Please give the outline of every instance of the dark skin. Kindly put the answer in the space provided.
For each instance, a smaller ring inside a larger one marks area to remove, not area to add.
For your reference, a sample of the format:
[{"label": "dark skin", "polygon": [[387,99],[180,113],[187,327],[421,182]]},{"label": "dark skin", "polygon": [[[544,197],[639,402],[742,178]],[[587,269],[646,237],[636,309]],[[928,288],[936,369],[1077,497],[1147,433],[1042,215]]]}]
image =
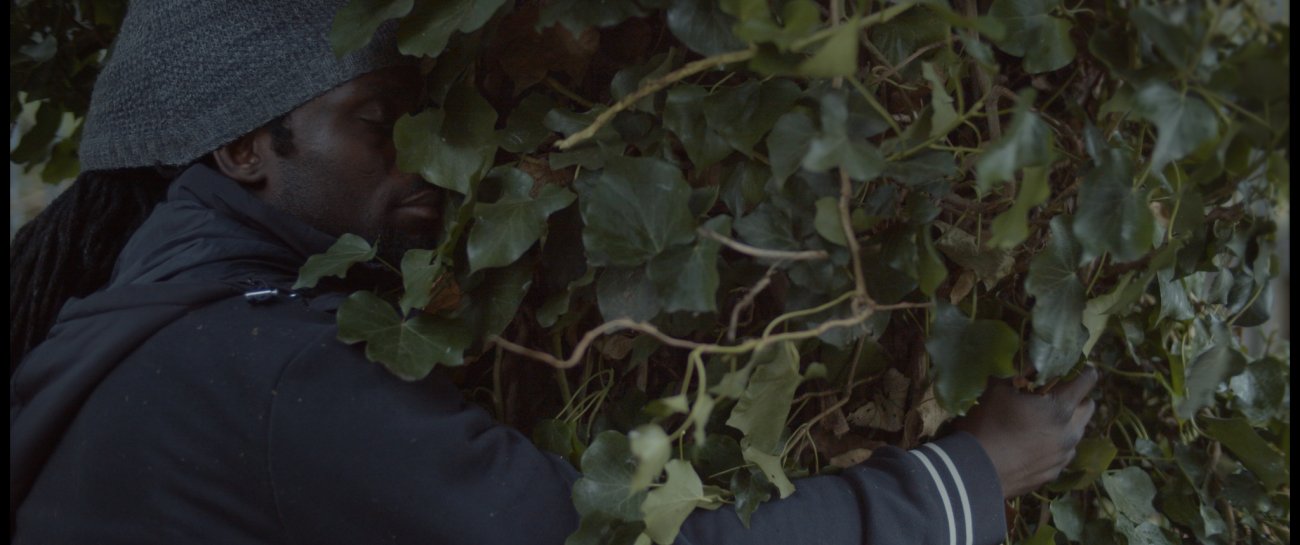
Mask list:
[{"label": "dark skin", "polygon": [[[283,156],[274,153],[271,132],[261,128],[214,152],[213,157],[221,171],[273,207],[290,214],[331,235],[351,233],[391,242],[380,245],[382,255],[397,261],[405,249],[435,245],[442,194],[415,174],[398,170],[392,134],[393,124],[401,115],[413,112],[418,107],[420,79],[414,68],[389,68],[360,76],[294,109],[286,125],[294,135],[294,152]],[[994,381],[968,415],[955,421],[954,428],[971,433],[986,451],[996,469],[1006,498],[1021,496],[1055,479],[1070,460],[1096,405],[1086,396],[1096,384],[1097,374],[1091,368],[1072,381],[1060,384],[1049,394],[1022,393],[1003,381]]]},{"label": "dark skin", "polygon": [[397,165],[392,125],[403,115],[413,112],[419,105],[421,78],[414,67],[391,67],[359,76],[292,110],[284,125],[293,135],[293,152],[283,156],[275,152],[270,131],[261,127],[212,153],[219,170],[268,204],[334,237],[351,232],[372,241],[379,240],[381,255],[395,263],[406,249],[435,246],[443,193],[416,174],[401,171]]}]

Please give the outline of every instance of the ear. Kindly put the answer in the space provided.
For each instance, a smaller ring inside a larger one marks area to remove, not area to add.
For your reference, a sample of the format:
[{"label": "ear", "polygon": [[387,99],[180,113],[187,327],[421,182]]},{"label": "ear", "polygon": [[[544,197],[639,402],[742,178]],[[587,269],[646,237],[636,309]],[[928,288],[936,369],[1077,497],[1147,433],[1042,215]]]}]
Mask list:
[{"label": "ear", "polygon": [[260,187],[264,185],[268,177],[270,165],[268,160],[273,156],[270,133],[264,128],[259,128],[212,152],[213,157],[220,172],[246,186]]}]

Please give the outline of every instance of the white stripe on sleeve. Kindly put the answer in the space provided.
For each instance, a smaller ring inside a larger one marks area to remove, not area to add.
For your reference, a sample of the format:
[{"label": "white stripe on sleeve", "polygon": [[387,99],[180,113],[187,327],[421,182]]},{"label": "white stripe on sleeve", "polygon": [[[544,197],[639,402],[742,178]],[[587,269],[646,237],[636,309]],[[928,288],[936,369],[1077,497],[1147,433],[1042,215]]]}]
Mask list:
[{"label": "white stripe on sleeve", "polygon": [[954,464],[948,455],[938,446],[932,443],[926,443],[924,446],[929,448],[937,454],[938,454],[950,472],[957,487],[963,510],[966,533],[965,545],[972,545],[973,541],[973,535],[972,514],[969,500],[966,488]]},{"label": "white stripe on sleeve", "polygon": [[957,542],[956,537],[955,518],[951,503],[944,484],[936,469],[930,461],[922,454],[916,450],[908,451],[917,457],[924,465],[931,475],[939,491],[942,502],[946,511],[948,525],[950,538],[949,545],[956,545]]}]

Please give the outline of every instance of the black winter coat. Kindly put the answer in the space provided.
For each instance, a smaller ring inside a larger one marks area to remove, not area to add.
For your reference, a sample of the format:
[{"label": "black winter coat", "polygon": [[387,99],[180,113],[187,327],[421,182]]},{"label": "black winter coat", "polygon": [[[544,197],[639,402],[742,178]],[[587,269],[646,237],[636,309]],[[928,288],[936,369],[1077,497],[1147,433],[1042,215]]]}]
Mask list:
[{"label": "black winter coat", "polygon": [[[252,304],[242,294],[263,285],[288,289],[305,258],[330,246],[332,238],[271,209],[216,171],[197,165],[184,173],[122,252],[109,286],[89,297],[67,303],[48,339],[28,356],[11,379],[10,542],[40,544],[254,543],[345,544],[560,544],[578,525],[569,490],[580,474],[563,459],[540,450],[514,429],[494,423],[486,412],[467,402],[438,369],[423,381],[404,382],[365,358],[360,347],[338,342],[333,310],[344,294]],[[909,452],[881,448],[869,461],[836,475],[798,479],[793,496],[761,505],[746,530],[732,508],[694,512],[684,525],[679,544],[721,545],[735,543],[965,545],[998,543],[1005,534],[1001,492],[992,464],[973,437],[959,432]]]}]

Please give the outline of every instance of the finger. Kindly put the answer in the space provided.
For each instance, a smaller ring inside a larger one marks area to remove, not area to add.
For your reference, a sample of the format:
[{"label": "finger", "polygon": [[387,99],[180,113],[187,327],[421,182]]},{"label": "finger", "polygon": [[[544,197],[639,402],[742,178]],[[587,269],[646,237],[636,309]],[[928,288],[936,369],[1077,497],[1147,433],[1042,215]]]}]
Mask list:
[{"label": "finger", "polygon": [[1070,429],[1075,431],[1076,437],[1082,437],[1084,429],[1094,413],[1096,406],[1095,402],[1090,399],[1078,406],[1071,417],[1070,424]]},{"label": "finger", "polygon": [[1067,406],[1071,407],[1080,403],[1085,397],[1096,385],[1098,378],[1097,372],[1094,368],[1088,367],[1073,380],[1054,389],[1053,394]]}]

